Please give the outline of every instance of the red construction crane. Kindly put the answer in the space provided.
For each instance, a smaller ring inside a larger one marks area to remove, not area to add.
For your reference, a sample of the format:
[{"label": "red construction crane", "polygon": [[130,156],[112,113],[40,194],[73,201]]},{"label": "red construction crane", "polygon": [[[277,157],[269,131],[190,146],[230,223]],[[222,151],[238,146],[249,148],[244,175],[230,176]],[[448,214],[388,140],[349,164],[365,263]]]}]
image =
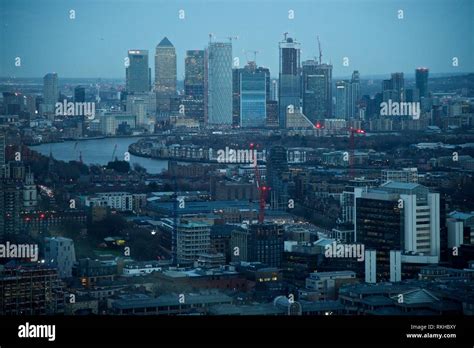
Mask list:
[{"label": "red construction crane", "polygon": [[365,131],[362,129],[350,127],[349,129],[350,137],[350,151],[349,158],[350,174],[351,178],[355,178],[354,166],[355,146],[354,134],[365,134]]},{"label": "red construction crane", "polygon": [[271,188],[263,184],[260,174],[258,166],[257,157],[257,151],[256,149],[258,146],[251,142],[250,147],[251,153],[254,154],[254,158],[255,178],[259,195],[259,204],[258,223],[264,223],[264,215],[267,195]]}]

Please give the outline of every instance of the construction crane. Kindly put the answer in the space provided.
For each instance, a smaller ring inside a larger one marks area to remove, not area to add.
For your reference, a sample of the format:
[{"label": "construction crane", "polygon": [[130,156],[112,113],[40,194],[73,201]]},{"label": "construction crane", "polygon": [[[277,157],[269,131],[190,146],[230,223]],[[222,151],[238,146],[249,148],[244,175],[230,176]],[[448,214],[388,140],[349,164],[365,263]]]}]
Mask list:
[{"label": "construction crane", "polygon": [[[83,152],[79,151],[79,156],[78,158],[80,163],[82,163],[82,153]],[[78,141],[76,141],[74,145],[74,152],[77,153],[77,151]]]},{"label": "construction crane", "polygon": [[365,134],[365,132],[363,129],[350,127],[349,129],[350,141],[350,154],[349,161],[350,171],[350,175],[352,179],[355,177],[354,166],[355,146],[355,134]]},{"label": "construction crane", "polygon": [[255,50],[251,51],[253,50],[246,51],[248,50],[244,50],[245,55],[247,60],[247,63],[250,63],[251,61],[252,60],[248,59],[248,53],[253,53],[254,57],[253,61],[255,64],[256,65],[257,54],[260,52],[257,50]]},{"label": "construction crane", "polygon": [[117,149],[117,144],[115,144],[112,155],[112,160],[110,161],[114,161],[116,159],[115,156]]},{"label": "construction crane", "polygon": [[322,51],[321,44],[319,38],[319,36],[317,36],[318,47],[319,51],[319,65],[323,64],[322,63]]},{"label": "construction crane", "polygon": [[233,40],[237,40],[240,38],[237,36],[228,36],[227,38],[231,43],[232,41]]},{"label": "construction crane", "polygon": [[261,224],[264,222],[264,215],[266,203],[267,195],[271,188],[263,184],[262,181],[259,170],[258,165],[256,149],[258,146],[251,142],[250,147],[251,153],[255,152],[254,169],[255,167],[255,178],[259,195],[259,202],[258,223]]}]

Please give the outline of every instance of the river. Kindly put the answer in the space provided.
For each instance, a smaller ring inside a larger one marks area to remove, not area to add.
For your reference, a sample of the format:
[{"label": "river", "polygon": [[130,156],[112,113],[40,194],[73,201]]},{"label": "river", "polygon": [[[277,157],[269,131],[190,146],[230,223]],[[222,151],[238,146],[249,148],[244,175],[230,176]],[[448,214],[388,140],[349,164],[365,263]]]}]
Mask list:
[{"label": "river", "polygon": [[[74,141],[67,141],[60,143],[43,144],[36,146],[31,146],[31,149],[49,157],[50,151],[55,159],[65,161],[78,160],[81,153],[84,164],[95,164],[106,165],[112,158],[114,151],[115,145],[118,145],[113,158],[124,159],[124,153],[128,151],[128,146],[132,143],[136,142],[141,138],[135,137],[126,137],[122,138],[109,138]],[[168,164],[168,160],[162,160],[139,157],[130,154],[130,163],[133,168],[133,163],[137,163],[146,169],[149,174],[156,174],[167,169]]]}]

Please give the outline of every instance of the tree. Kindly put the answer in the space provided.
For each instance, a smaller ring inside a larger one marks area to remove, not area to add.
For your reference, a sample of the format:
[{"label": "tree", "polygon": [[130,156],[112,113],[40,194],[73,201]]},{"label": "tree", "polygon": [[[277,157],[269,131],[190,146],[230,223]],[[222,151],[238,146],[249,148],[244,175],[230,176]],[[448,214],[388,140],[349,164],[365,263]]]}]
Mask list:
[{"label": "tree", "polygon": [[146,174],[146,172],[147,172],[145,168],[138,163],[134,163],[133,165],[134,171],[138,172],[136,173]]},{"label": "tree", "polygon": [[111,169],[117,172],[122,173],[128,173],[130,170],[130,165],[128,161],[122,161],[117,160],[109,162],[108,161],[107,168],[107,169]]},{"label": "tree", "polygon": [[122,231],[127,227],[127,221],[123,217],[116,215],[111,215],[101,221],[95,222],[90,225],[88,229],[89,235],[94,238],[99,242],[103,241],[103,238],[110,236],[115,236],[119,235],[120,237]]}]

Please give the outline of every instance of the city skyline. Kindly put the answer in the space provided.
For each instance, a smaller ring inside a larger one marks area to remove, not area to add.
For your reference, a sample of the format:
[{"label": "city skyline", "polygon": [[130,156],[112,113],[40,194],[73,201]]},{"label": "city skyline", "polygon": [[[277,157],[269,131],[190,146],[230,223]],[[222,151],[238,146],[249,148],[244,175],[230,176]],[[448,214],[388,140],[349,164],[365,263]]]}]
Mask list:
[{"label": "city skyline", "polygon": [[[321,37],[323,62],[332,63],[335,77],[350,76],[353,70],[358,70],[362,76],[385,74],[395,71],[413,72],[416,67],[426,66],[434,73],[470,72],[474,70],[474,45],[463,45],[473,28],[469,18],[474,3],[462,0],[451,2],[433,1],[373,3],[342,1],[331,3],[327,1],[297,1],[290,4],[278,1],[269,9],[267,0],[255,4],[243,1],[233,6],[231,14],[223,1],[210,1],[205,15],[198,9],[202,3],[184,2],[182,6],[160,2],[139,1],[112,7],[105,2],[97,2],[87,7],[77,1],[50,7],[51,11],[46,13],[33,2],[23,1],[2,5],[2,37],[9,49],[0,51],[0,77],[39,77],[54,70],[59,76],[73,78],[93,77],[112,78],[123,78],[125,74],[123,60],[130,49],[142,49],[152,52],[163,37],[167,36],[176,48],[178,80],[183,80],[185,54],[187,50],[203,49],[208,45],[209,33],[214,33],[213,41],[227,42],[226,36],[238,36],[239,40],[233,40],[233,57],[239,57],[241,68],[245,65],[250,51],[258,50],[257,65],[269,68],[272,78],[278,75],[278,44],[286,31],[302,45],[301,61],[314,58],[318,53],[316,36]],[[127,19],[141,22],[144,30],[116,30],[119,20],[128,28]],[[367,41],[382,26],[384,32],[366,45]],[[49,50],[45,50],[44,37],[48,37]],[[343,66],[343,57],[349,58],[349,66]],[[397,48],[403,52],[394,59],[394,52]],[[17,56],[21,59],[21,66],[15,66]],[[456,56],[459,66],[453,66],[452,60]],[[67,55],[56,55],[55,51],[65,51]],[[102,12],[111,15],[98,17]],[[358,23],[362,15],[365,23]],[[41,15],[32,17],[33,12]],[[213,20],[201,20],[209,17]],[[113,24],[108,18],[114,18]]]},{"label": "city skyline", "polygon": [[[0,129],[0,317],[7,321],[2,337],[7,343],[73,340],[77,344],[126,342],[135,347],[165,315],[161,328],[178,329],[186,334],[171,338],[175,342],[202,334],[201,320],[215,320],[214,329],[232,328],[241,344],[257,337],[269,344],[268,335],[261,335],[263,321],[278,331],[272,337],[277,344],[286,337],[290,347],[315,325],[326,334],[311,341],[361,344],[449,342],[451,346],[468,338],[464,326],[474,314],[474,40],[474,0],[184,0],[177,2],[166,0],[19,0],[14,3],[0,2]],[[121,335],[108,335],[111,319]]]}]

